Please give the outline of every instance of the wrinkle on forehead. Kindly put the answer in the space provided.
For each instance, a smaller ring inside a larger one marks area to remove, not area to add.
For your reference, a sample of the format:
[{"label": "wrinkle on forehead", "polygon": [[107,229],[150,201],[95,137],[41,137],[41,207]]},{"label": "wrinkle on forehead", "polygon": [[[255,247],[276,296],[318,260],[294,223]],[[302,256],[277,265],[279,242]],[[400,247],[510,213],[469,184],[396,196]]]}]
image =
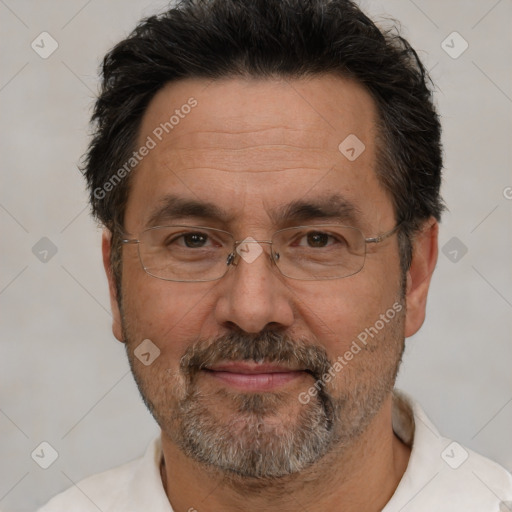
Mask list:
[{"label": "wrinkle on forehead", "polygon": [[189,129],[186,134],[175,137],[170,135],[161,143],[160,164],[171,161],[174,168],[184,171],[194,169],[249,173],[258,172],[264,173],[306,168],[319,169],[332,167],[333,161],[343,158],[338,149],[340,138],[332,132],[326,136],[323,131],[306,128],[300,130],[283,125],[275,125],[271,127],[241,131],[229,131],[221,128],[217,131],[205,130],[200,126],[195,130]]},{"label": "wrinkle on forehead", "polygon": [[[187,150],[199,148],[208,149],[222,148],[228,150],[240,150],[263,146],[276,147],[286,147],[299,150],[308,148],[319,150],[329,149],[329,139],[320,130],[309,127],[298,129],[286,125],[281,121],[280,125],[274,122],[273,126],[252,129],[228,130],[219,125],[216,130],[195,129],[169,138],[170,147],[181,150]],[[301,143],[302,141],[308,144]]]},{"label": "wrinkle on forehead", "polygon": [[197,106],[168,133],[159,144],[164,147],[168,145],[177,149],[208,148],[241,149],[251,145],[274,144],[321,150],[336,149],[339,143],[350,133],[354,133],[371,145],[372,128],[375,124],[376,111],[373,99],[363,87],[350,80],[328,75],[320,75],[309,79],[298,79],[291,82],[277,79],[256,79],[226,78],[212,82],[205,92],[202,81],[189,79],[168,84],[155,95],[144,115],[140,133],[141,142],[157,126],[168,119],[171,114],[191,97],[197,99]]},{"label": "wrinkle on forehead", "polygon": [[[228,150],[221,148],[210,150],[199,149],[186,151],[171,149],[166,154],[166,159],[173,161],[173,166],[178,174],[190,171],[203,171],[208,170],[227,173],[262,173],[311,169],[318,171],[332,166],[333,157],[324,151],[313,151],[309,149],[298,150],[280,147],[257,146],[249,149]],[[335,158],[339,157],[334,153]]]}]

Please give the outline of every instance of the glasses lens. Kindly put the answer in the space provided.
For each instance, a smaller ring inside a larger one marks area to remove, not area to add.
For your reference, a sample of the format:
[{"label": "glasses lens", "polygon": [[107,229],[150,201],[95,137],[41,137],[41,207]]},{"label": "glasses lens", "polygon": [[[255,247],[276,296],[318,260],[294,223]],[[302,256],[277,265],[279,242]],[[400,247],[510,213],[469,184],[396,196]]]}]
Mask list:
[{"label": "glasses lens", "polygon": [[224,231],[208,228],[182,225],[178,226],[154,227],[143,232],[140,238],[139,249],[140,259],[145,270],[148,274],[161,279],[175,281],[209,281],[218,279],[226,273],[228,268],[227,259],[233,247],[234,241],[232,235]]},{"label": "glasses lens", "polygon": [[287,277],[304,280],[314,280],[333,279],[347,277],[358,272],[363,268],[365,259],[365,242],[364,235],[357,228],[335,225],[318,225],[316,226],[305,226],[290,228],[278,231],[272,240],[274,253],[279,255],[277,262],[282,273]]}]

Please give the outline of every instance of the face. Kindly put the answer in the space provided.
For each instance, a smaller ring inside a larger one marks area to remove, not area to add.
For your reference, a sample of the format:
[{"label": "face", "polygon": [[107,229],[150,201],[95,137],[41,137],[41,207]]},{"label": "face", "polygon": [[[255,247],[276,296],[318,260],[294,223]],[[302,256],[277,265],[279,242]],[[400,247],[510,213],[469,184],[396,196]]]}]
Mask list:
[{"label": "face", "polygon": [[[262,253],[254,260],[239,257],[222,278],[205,282],[177,282],[158,279],[143,271],[136,244],[123,246],[121,300],[112,295],[116,336],[124,342],[139,389],[167,439],[200,463],[246,477],[277,477],[303,470],[331,451],[348,449],[374,418],[392,389],[402,351],[407,319],[396,235],[378,244],[368,244],[363,270],[340,280],[298,280],[283,276],[270,256],[270,244],[259,244]],[[228,79],[210,82],[189,80],[168,85],[154,97],[144,116],[139,135],[138,148],[151,140],[156,143],[133,172],[125,219],[125,231],[135,238],[148,227],[167,225],[205,226],[230,232],[238,242],[248,237],[267,242],[277,230],[301,225],[342,224],[358,228],[368,238],[393,229],[395,220],[391,199],[375,176],[376,109],[372,98],[359,85],[339,77],[321,76],[293,81]],[[149,365],[136,358],[136,347],[149,338],[158,356]],[[306,237],[301,243],[314,244],[319,240]],[[191,251],[198,239],[185,240]]]}]

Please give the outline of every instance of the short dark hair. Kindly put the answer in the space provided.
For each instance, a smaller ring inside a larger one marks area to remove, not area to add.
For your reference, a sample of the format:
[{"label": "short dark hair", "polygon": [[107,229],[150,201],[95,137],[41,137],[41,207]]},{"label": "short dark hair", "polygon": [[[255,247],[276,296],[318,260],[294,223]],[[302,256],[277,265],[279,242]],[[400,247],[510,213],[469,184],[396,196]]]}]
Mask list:
[{"label": "short dark hair", "polygon": [[[182,0],[166,12],[143,20],[127,38],[116,45],[104,58],[102,69],[102,88],[92,118],[94,131],[83,169],[88,184],[93,214],[112,231],[122,227],[130,182],[129,175],[107,191],[105,185],[132,155],[143,115],[151,99],[166,83],[189,78],[221,79],[226,77],[295,78],[331,73],[354,79],[371,94],[378,108],[377,173],[379,181],[391,194],[397,222],[401,222],[400,257],[403,271],[409,267],[411,258],[410,236],[431,216],[439,220],[443,207],[440,191],[442,160],[439,119],[432,101],[432,83],[416,52],[394,27],[382,31],[351,0]],[[118,276],[118,264],[113,271]]]}]

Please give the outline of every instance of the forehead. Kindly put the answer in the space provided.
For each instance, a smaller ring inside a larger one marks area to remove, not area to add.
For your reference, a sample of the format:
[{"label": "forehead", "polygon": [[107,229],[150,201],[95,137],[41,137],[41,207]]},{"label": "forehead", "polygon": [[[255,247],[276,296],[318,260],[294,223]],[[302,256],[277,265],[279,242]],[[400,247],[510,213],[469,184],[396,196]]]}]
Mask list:
[{"label": "forehead", "polygon": [[127,224],[143,227],[157,204],[170,195],[218,204],[224,211],[231,211],[233,219],[243,220],[244,215],[253,219],[257,208],[262,222],[267,212],[285,204],[309,196],[325,196],[335,193],[345,197],[368,216],[379,206],[389,210],[390,202],[376,178],[375,167],[376,111],[373,99],[360,85],[347,79],[327,75],[300,79],[255,79],[233,78],[218,80],[186,80],[169,84],[157,93],[149,105],[142,119],[137,147],[152,146],[133,172],[125,219]]}]

